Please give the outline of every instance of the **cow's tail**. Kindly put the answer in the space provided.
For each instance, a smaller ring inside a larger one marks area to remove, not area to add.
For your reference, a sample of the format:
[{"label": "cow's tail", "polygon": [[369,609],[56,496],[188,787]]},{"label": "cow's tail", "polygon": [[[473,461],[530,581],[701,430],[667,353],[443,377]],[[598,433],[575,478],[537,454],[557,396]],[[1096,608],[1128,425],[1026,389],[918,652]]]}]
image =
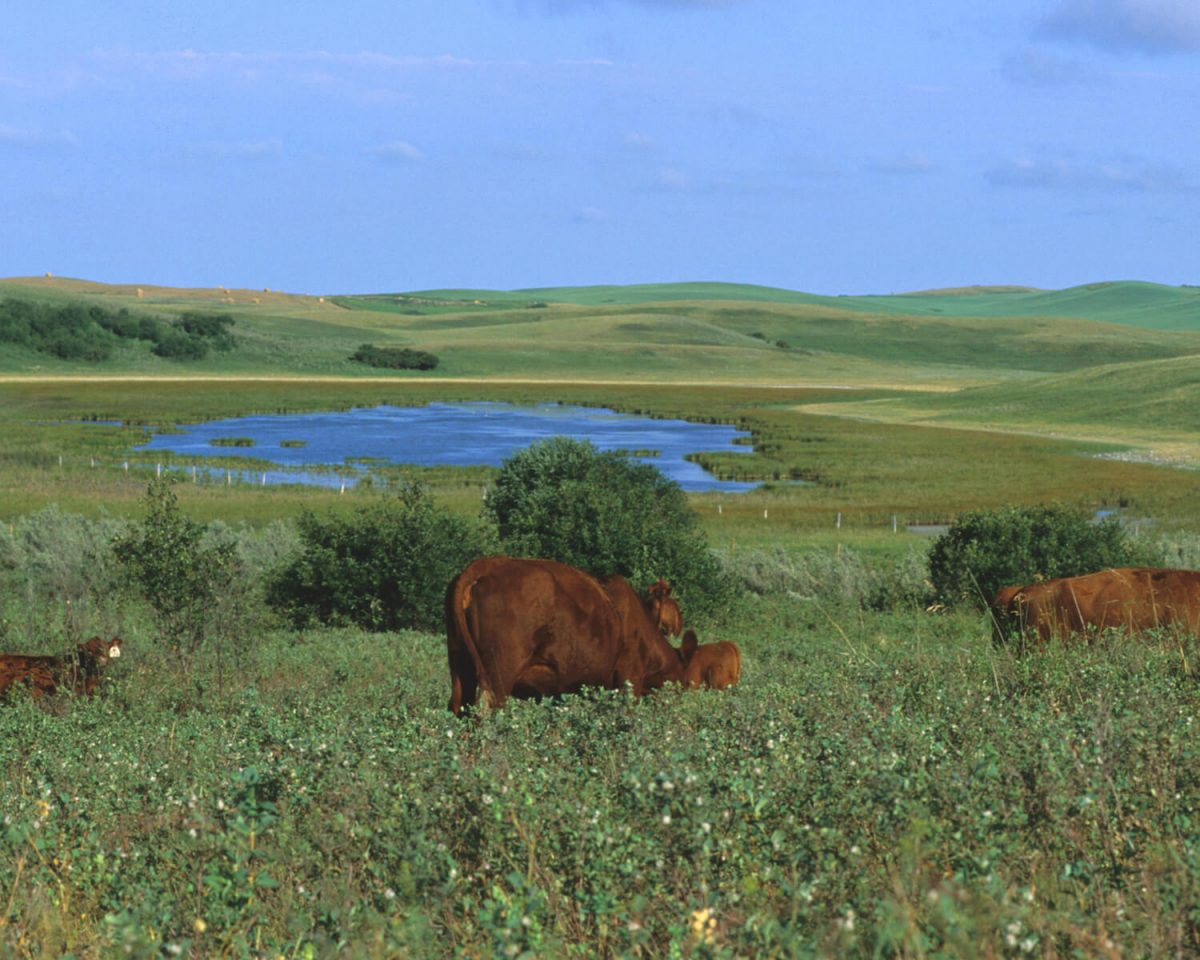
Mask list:
[{"label": "cow's tail", "polygon": [[468,616],[472,590],[477,578],[468,578],[464,573],[450,582],[445,599],[445,613],[448,654],[452,688],[449,710],[460,716],[465,707],[475,705],[481,688],[485,706],[492,706],[489,685],[484,683],[485,673],[478,649],[477,640]]}]

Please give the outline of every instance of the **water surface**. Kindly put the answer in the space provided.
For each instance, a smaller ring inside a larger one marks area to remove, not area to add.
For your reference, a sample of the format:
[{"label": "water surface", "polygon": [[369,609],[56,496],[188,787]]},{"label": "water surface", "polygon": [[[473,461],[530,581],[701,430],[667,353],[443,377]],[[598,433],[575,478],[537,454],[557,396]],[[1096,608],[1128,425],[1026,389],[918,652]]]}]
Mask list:
[{"label": "water surface", "polygon": [[[263,475],[267,483],[315,483],[334,486],[354,479],[304,470],[308,467],[350,465],[362,473],[368,466],[357,461],[428,466],[495,466],[529,444],[560,434],[591,442],[601,450],[655,451],[657,455],[634,458],[654,465],[686,490],[744,491],[758,484],[718,480],[683,456],[702,451],[749,452],[750,448],[733,442],[749,435],[731,426],[639,417],[605,409],[546,404],[519,406],[495,402],[433,403],[418,407],[381,406],[347,411],[239,417],[179,427],[177,432],[153,435],[145,448],[209,458],[252,457],[288,468],[280,471],[234,471],[249,479]],[[243,437],[254,442],[249,446],[213,445]],[[304,445],[282,446],[300,440]]]}]

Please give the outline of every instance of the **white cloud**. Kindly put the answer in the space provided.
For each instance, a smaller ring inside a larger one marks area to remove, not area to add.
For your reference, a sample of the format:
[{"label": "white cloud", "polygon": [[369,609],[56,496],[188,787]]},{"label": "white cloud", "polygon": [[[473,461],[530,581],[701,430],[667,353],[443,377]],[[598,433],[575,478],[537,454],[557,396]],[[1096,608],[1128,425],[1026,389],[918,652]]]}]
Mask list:
[{"label": "white cloud", "polygon": [[210,52],[186,49],[148,52],[117,49],[96,49],[90,57],[100,67],[134,69],[169,78],[185,80],[213,75],[223,75],[243,79],[255,79],[269,72],[288,72],[303,71],[304,76],[317,80],[331,77],[326,71],[338,69],[376,72],[424,69],[467,69],[498,66],[523,66],[525,61],[479,60],[448,55],[426,56],[399,56],[370,51],[339,53],[322,50],[288,52],[276,51],[248,52],[232,51]]},{"label": "white cloud", "polygon": [[651,150],[655,148],[656,144],[653,139],[645,135],[635,131],[626,132],[622,142],[628,147],[640,150]]},{"label": "white cloud", "polygon": [[585,206],[576,212],[574,219],[576,223],[592,224],[605,222],[609,220],[609,216],[607,212],[602,209],[592,206]]},{"label": "white cloud", "polygon": [[283,153],[283,143],[277,137],[265,140],[257,141],[227,142],[214,142],[197,145],[196,151],[201,154],[211,156],[233,158],[258,158],[277,155]]},{"label": "white cloud", "polygon": [[382,160],[390,162],[411,163],[421,162],[425,159],[424,154],[417,148],[409,142],[398,140],[377,147],[373,152],[376,157]]},{"label": "white cloud", "polygon": [[938,171],[937,164],[924,155],[908,153],[888,158],[876,160],[869,165],[872,172],[896,176],[915,176],[931,174]]},{"label": "white cloud", "polygon": [[[750,0],[622,0],[626,3],[637,6],[652,8],[712,9],[737,6],[750,2]],[[536,5],[552,13],[569,13],[577,10],[596,9],[609,5],[612,0],[536,0]],[[520,5],[529,5],[526,1]]]},{"label": "white cloud", "polygon": [[40,147],[72,147],[78,145],[78,139],[74,134],[67,130],[51,131],[18,127],[0,124],[0,144],[29,148]]},{"label": "white cloud", "polygon": [[1010,81],[1029,86],[1056,87],[1097,80],[1101,75],[1094,69],[1079,62],[1061,57],[1042,49],[1031,47],[1014,56],[1007,58],[1002,65],[1001,72]]},{"label": "white cloud", "polygon": [[664,192],[677,193],[687,192],[692,189],[693,185],[691,178],[682,170],[672,167],[668,167],[658,170],[654,177],[653,185],[656,190]]},{"label": "white cloud", "polygon": [[1098,47],[1119,51],[1134,51],[1153,54],[1200,51],[1200,4],[1195,0],[1060,0],[1055,8],[1042,22],[1040,27],[1042,34],[1061,39],[1086,42]]},{"label": "white cloud", "polygon": [[985,178],[995,186],[1014,188],[1068,191],[1146,193],[1185,193],[1193,189],[1182,172],[1177,169],[1128,160],[1096,162],[1083,162],[1067,159],[1039,159],[1017,158],[1000,162],[984,173]]}]

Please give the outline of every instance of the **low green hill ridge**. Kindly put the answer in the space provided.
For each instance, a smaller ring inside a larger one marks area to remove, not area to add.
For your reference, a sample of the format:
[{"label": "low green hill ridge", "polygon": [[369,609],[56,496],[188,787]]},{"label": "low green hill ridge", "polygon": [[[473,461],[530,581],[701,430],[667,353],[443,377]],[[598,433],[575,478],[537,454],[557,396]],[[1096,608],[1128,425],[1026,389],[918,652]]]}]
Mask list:
[{"label": "low green hill ridge", "polygon": [[1175,287],[1137,281],[1093,283],[1060,290],[1044,290],[1011,286],[968,287],[886,295],[825,296],[765,286],[713,282],[602,286],[525,288],[508,291],[476,289],[417,290],[411,293],[339,298],[348,307],[391,309],[396,303],[425,301],[448,307],[518,307],[535,303],[595,306],[684,301],[734,301],[804,305],[867,314],[982,318],[1031,317],[1088,319],[1158,330],[1200,330],[1200,286]]}]

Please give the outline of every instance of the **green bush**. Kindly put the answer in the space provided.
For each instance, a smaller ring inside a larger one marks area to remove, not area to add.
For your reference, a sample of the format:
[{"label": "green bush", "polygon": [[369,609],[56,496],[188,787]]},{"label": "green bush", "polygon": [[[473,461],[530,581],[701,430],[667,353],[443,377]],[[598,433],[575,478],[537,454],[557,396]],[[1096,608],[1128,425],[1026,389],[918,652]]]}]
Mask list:
[{"label": "green bush", "polygon": [[559,436],[533,445],[507,459],[486,499],[485,511],[496,523],[504,548],[512,554],[555,559],[600,576],[619,572],[640,589],[662,576],[671,583],[686,615],[707,617],[719,610],[731,597],[730,582],[711,550],[681,487],[650,465],[631,462],[616,452],[600,452],[590,443]]},{"label": "green bush", "polygon": [[957,519],[931,546],[929,558],[930,578],[937,597],[946,604],[971,603],[983,608],[1002,586],[1027,584],[1036,580],[1078,575],[1111,567],[1154,563],[1153,550],[1132,540],[1117,521],[1109,517],[1094,523],[1086,511],[1059,506],[1044,505],[1033,507],[1007,507],[999,510],[971,512]]},{"label": "green bush", "polygon": [[440,630],[443,622],[443,604],[447,584],[469,561],[493,551],[492,537],[480,524],[454,516],[433,504],[425,489],[407,482],[396,493],[381,498],[347,516],[303,514],[299,520],[300,552],[270,580],[267,600],[298,626],[315,621],[337,625],[351,624],[374,630],[409,628]]},{"label": "green bush", "polygon": [[427,352],[408,348],[380,347],[365,343],[349,358],[376,368],[430,370],[435,369],[440,361],[435,355]]},{"label": "green bush", "polygon": [[232,586],[242,580],[236,544],[230,537],[214,537],[204,526],[181,513],[172,484],[176,481],[168,475],[150,480],[145,500],[148,509],[145,518],[116,540],[114,548],[117,558],[127,569],[130,580],[150,604],[164,639],[178,652],[195,652],[209,634],[224,597],[233,593]]}]

